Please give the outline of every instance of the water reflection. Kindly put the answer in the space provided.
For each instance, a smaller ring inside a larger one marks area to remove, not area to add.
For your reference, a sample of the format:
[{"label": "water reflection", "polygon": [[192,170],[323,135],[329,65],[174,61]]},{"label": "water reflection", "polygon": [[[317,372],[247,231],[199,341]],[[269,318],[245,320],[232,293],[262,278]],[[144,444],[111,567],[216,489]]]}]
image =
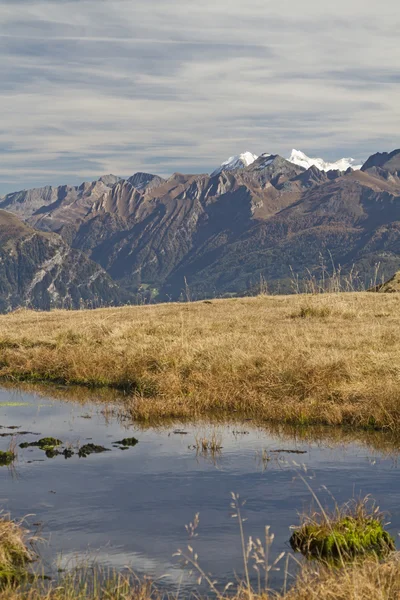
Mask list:
[{"label": "water reflection", "polygon": [[[48,543],[40,548],[47,570],[63,568],[83,558],[119,568],[127,567],[155,578],[168,574],[171,585],[182,581],[181,565],[173,557],[174,552],[189,543],[184,525],[192,521],[195,513],[200,512],[199,534],[194,543],[203,567],[224,584],[243,571],[237,523],[231,518],[230,500],[232,490],[248,501],[244,507],[247,535],[261,537],[267,524],[275,534],[273,557],[284,551],[289,552],[290,525],[298,523],[298,512],[311,506],[311,494],[297,474],[304,471],[321,500],[328,505],[332,503],[331,494],[341,503],[358,494],[372,494],[382,509],[391,513],[390,531],[396,538],[400,525],[400,510],[398,504],[399,482],[397,466],[397,448],[390,439],[375,432],[358,436],[357,440],[351,432],[322,429],[296,431],[281,429],[276,433],[252,422],[181,424],[154,428],[132,423],[118,417],[119,411],[95,402],[67,402],[10,390],[1,390],[0,395],[0,433],[15,433],[19,444],[50,436],[63,441],[62,448],[78,449],[87,444],[102,445],[110,451],[81,458],[76,451],[67,461],[62,454],[49,459],[38,446],[19,449],[14,469],[0,468],[0,499],[2,509],[11,512],[13,517],[31,515],[28,520],[32,528],[37,527]],[[221,448],[216,452],[202,450],[201,439],[213,440],[213,435]],[[114,443],[134,436],[140,443],[122,449]],[[12,436],[0,437],[0,450],[6,450]],[[272,583],[280,585],[283,573],[274,573]],[[194,586],[194,578],[186,578],[181,585]]]}]

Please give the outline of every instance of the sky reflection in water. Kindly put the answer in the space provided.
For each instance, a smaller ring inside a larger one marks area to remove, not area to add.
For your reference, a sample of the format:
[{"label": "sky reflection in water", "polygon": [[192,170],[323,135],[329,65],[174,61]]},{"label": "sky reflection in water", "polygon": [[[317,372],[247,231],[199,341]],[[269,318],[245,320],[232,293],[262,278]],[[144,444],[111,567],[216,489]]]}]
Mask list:
[{"label": "sky reflection in water", "polygon": [[[9,390],[0,390],[0,434],[15,431],[6,427],[13,426],[41,434],[18,436],[18,443],[51,435],[74,447],[89,443],[101,444],[113,451],[81,458],[76,455],[66,461],[61,455],[51,460],[38,448],[19,449],[15,469],[0,468],[0,507],[17,518],[29,515],[28,524],[41,523],[40,533],[48,542],[39,547],[49,573],[56,563],[63,566],[75,565],[77,556],[83,556],[117,568],[128,567],[156,578],[168,573],[170,583],[176,584],[182,579],[182,569],[172,553],[187,546],[188,540],[184,525],[192,521],[195,513],[200,512],[199,534],[194,543],[203,567],[224,584],[243,571],[237,522],[231,518],[230,493],[234,491],[247,501],[244,510],[247,534],[262,538],[266,524],[275,535],[273,555],[289,550],[290,525],[298,523],[298,513],[311,505],[311,494],[298,476],[304,463],[311,486],[325,504],[332,504],[324,485],[340,504],[354,496],[372,494],[381,508],[391,514],[389,529],[395,537],[400,530],[399,473],[395,456],[387,457],[360,443],[327,445],[295,441],[255,427],[251,424],[218,426],[192,425],[178,428],[187,435],[174,433],[177,427],[143,430],[134,425],[127,428],[115,418],[107,419],[101,414],[101,405],[61,401]],[[200,455],[192,447],[196,435],[215,431],[222,441],[223,451],[214,459]],[[139,444],[125,451],[112,447],[113,442],[132,435],[139,439]],[[304,450],[305,454],[270,453],[278,449]],[[11,437],[0,437],[0,449],[7,449]],[[265,448],[272,459],[264,465],[260,455]],[[272,580],[277,587],[282,580],[282,573],[274,573]],[[187,576],[182,584],[190,587],[194,580]]]}]

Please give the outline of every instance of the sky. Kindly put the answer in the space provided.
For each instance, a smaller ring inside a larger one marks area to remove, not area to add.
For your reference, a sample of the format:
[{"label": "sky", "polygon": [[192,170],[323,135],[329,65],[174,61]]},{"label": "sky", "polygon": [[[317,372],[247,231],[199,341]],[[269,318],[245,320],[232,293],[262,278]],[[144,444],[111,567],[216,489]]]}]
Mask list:
[{"label": "sky", "polygon": [[166,176],[175,172],[209,172],[230,156],[247,150],[257,154],[268,152],[289,156],[292,147],[330,161],[347,155],[362,161],[376,151],[390,151],[400,146],[400,8],[397,0],[368,3],[363,0],[200,0],[0,0],[0,193],[49,184],[76,184],[111,172],[124,177],[141,170]]}]

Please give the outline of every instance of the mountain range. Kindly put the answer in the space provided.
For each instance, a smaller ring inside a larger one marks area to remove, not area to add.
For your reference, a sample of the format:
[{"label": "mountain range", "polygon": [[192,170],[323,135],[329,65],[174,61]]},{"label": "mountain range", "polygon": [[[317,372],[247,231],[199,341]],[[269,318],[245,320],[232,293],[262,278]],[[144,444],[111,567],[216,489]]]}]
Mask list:
[{"label": "mountain range", "polygon": [[374,278],[379,263],[381,276],[388,278],[400,268],[400,151],[374,154],[360,168],[352,158],[329,163],[294,150],[288,160],[276,154],[267,153],[257,156],[249,152],[230,158],[211,174],[174,174],[167,178],[147,173],[137,173],[126,179],[107,174],[96,181],[75,186],[46,187],[12,193],[0,199],[0,309],[5,311],[22,305],[36,308],[96,306],[148,300],[178,300],[183,293],[195,299],[252,293],[262,278],[273,292],[291,292],[293,279],[309,277],[310,272],[320,278],[322,263],[340,267],[342,275],[358,272],[358,277],[367,284]]},{"label": "mountain range", "polygon": [[[350,158],[343,158],[333,162],[328,162],[320,158],[311,158],[301,151],[293,149],[290,156],[287,160],[306,169],[315,166],[320,170],[324,171],[337,170],[345,171],[349,168],[356,170],[361,169],[362,165],[357,163],[356,159]],[[232,171],[250,166],[259,156],[247,151],[239,155],[232,156],[221,164],[211,175],[212,176],[218,175],[220,173],[224,170]],[[272,155],[266,153],[262,156],[267,157]]]}]

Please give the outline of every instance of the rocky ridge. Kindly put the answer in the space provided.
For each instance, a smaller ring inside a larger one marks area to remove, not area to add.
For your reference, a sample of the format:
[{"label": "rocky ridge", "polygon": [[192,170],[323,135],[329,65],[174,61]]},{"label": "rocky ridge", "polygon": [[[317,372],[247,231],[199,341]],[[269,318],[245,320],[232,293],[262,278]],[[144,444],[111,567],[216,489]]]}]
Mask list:
[{"label": "rocky ridge", "polygon": [[0,209],[0,311],[5,312],[21,307],[48,310],[52,308],[82,308],[115,305],[129,301],[129,297],[107,274],[103,269],[78,250],[72,248],[56,234],[39,232],[21,222],[15,215]]},{"label": "rocky ridge", "polygon": [[135,298],[179,299],[185,286],[189,286],[193,298],[250,293],[262,277],[268,281],[271,291],[291,292],[293,273],[300,278],[321,272],[321,264],[340,265],[343,274],[358,272],[358,279],[368,286],[379,262],[381,273],[390,276],[400,268],[400,184],[399,151],[369,158],[360,170],[322,170],[313,165],[306,169],[278,155],[264,154],[235,169],[221,170],[212,175],[175,173],[166,179],[153,174],[138,173],[127,179],[102,179],[76,187],[47,188],[8,195],[0,203],[0,207],[12,211],[33,227],[61,235],[65,244],[81,252],[104,269],[119,288]]}]

